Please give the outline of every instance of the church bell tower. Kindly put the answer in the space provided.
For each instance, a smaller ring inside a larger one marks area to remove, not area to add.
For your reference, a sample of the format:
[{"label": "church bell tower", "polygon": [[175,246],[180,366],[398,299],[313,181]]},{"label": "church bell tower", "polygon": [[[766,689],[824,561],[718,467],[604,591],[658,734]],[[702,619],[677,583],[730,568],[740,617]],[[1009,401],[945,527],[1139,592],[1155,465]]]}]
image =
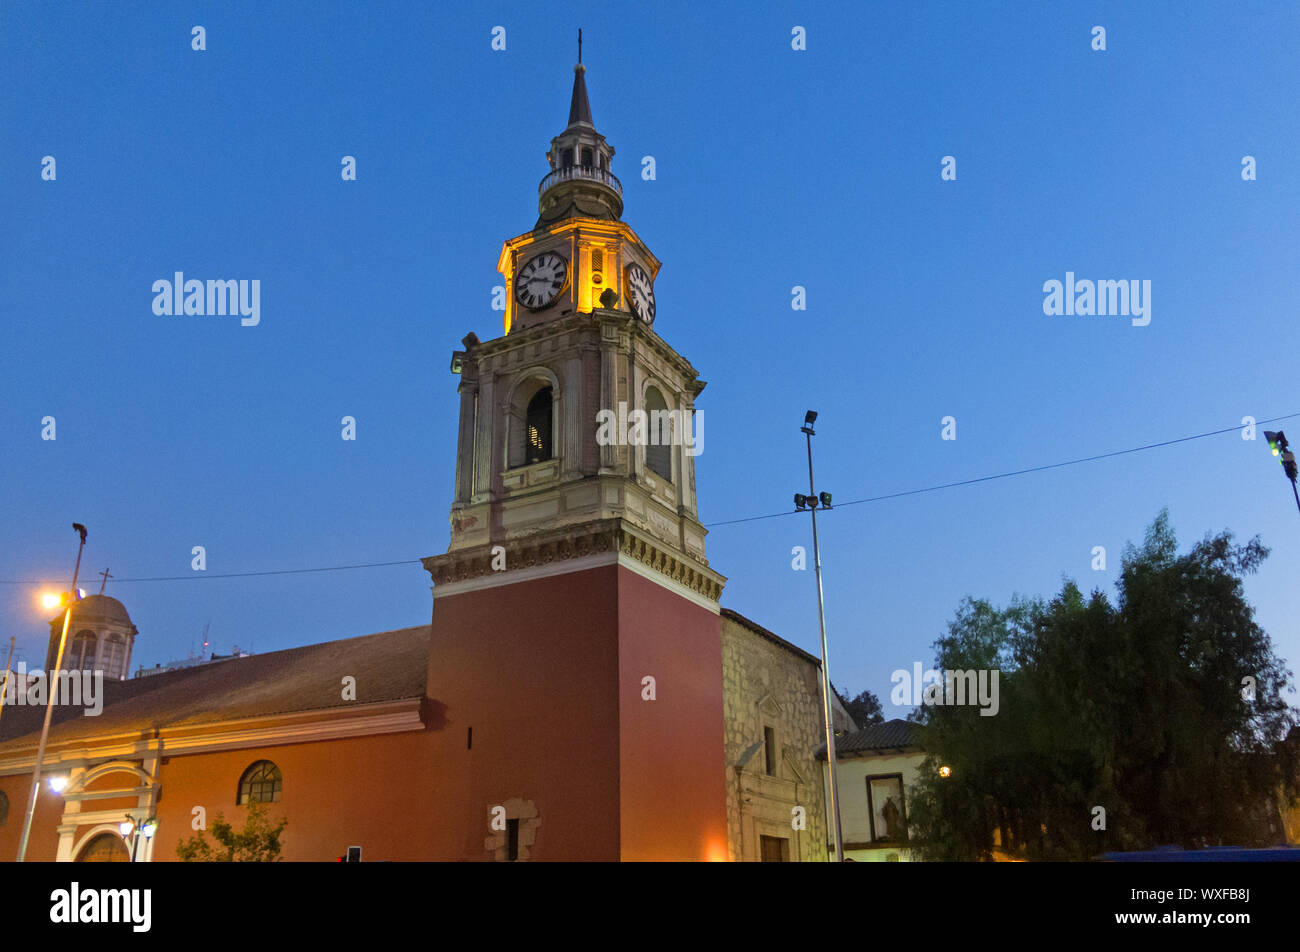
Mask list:
[{"label": "church bell tower", "polygon": [[[582,62],[574,70],[568,122],[546,153],[549,170],[538,185],[538,219],[532,230],[505,241],[497,264],[509,296],[501,336],[485,341],[469,333],[451,359],[460,398],[456,471],[448,551],[423,560],[434,582],[433,638],[428,679],[440,768],[440,799],[454,816],[436,849],[439,859],[725,859],[727,850],[719,596],[725,580],[708,565],[696,497],[694,462],[703,448],[703,421],[694,404],[705,386],[693,365],[656,333],[655,283],[661,263],[622,217],[623,188],[611,168],[614,150],[595,128]],[[490,822],[500,806],[507,826]]]}]

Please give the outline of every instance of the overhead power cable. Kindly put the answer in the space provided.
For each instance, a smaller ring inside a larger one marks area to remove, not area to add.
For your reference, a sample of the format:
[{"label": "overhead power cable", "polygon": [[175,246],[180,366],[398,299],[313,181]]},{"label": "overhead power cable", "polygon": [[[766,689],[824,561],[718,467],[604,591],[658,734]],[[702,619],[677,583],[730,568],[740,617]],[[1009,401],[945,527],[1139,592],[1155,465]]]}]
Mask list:
[{"label": "overhead power cable", "polygon": [[[932,492],[1070,466],[1154,449],[1242,430],[1249,426],[1257,426],[1298,417],[1300,412],[1268,419],[1193,435],[1095,455],[996,474],[843,502],[836,502],[833,508],[869,503]],[[780,512],[705,524],[707,528],[712,528],[779,517],[808,511],[793,509]]]},{"label": "overhead power cable", "polygon": [[[1259,426],[1300,417],[1298,412],[1239,425],[1140,446],[1006,472],[836,503],[833,508],[877,502],[965,486],[1076,465],[1146,451],[1242,430],[1249,426]],[[339,566],[215,574],[201,572],[180,576],[115,578],[114,583],[180,581],[239,578],[341,571],[369,568],[423,564],[421,559],[365,563]],[[802,511],[794,509],[780,512],[709,523],[705,527],[713,528],[788,516]],[[0,579],[0,584],[63,584],[53,579]]]}]

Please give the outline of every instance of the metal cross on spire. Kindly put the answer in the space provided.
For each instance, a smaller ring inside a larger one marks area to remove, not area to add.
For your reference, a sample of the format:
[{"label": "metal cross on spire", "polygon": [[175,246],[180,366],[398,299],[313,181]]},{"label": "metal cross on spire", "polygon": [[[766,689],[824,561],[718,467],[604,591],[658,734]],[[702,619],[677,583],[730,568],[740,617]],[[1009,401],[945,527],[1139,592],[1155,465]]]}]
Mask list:
[{"label": "metal cross on spire", "polygon": [[103,577],[103,580],[99,594],[103,594],[108,579],[112,577],[107,567],[103,572],[97,573]]},{"label": "metal cross on spire", "polygon": [[582,31],[579,27],[578,34],[578,62],[581,63],[582,61]]}]

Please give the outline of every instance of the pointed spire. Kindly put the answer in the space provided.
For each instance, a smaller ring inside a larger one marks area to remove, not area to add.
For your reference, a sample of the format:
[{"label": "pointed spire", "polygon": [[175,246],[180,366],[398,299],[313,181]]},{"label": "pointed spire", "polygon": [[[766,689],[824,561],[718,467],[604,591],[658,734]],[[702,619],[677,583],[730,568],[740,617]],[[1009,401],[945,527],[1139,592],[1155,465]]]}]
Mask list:
[{"label": "pointed spire", "polygon": [[570,127],[580,123],[594,127],[585,81],[585,66],[579,62],[574,68],[575,74],[568,125]]},{"label": "pointed spire", "polygon": [[564,218],[577,216],[618,220],[622,213],[622,187],[609,169],[615,150],[595,128],[585,81],[586,66],[581,62],[581,36],[578,62],[574,68],[575,72],[568,123],[564,131],[552,139],[547,155],[551,170],[539,184],[539,228]]}]

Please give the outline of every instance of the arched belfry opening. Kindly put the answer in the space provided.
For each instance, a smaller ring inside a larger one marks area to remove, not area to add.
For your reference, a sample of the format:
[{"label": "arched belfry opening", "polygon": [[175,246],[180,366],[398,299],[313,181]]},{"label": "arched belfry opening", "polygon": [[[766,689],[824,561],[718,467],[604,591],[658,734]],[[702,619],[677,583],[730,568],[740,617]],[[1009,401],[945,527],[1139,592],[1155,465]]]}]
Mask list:
[{"label": "arched belfry opening", "polygon": [[550,374],[534,371],[515,386],[509,402],[507,425],[508,442],[506,468],[514,469],[557,458],[558,435],[557,416],[558,390],[557,381],[551,378]]}]

